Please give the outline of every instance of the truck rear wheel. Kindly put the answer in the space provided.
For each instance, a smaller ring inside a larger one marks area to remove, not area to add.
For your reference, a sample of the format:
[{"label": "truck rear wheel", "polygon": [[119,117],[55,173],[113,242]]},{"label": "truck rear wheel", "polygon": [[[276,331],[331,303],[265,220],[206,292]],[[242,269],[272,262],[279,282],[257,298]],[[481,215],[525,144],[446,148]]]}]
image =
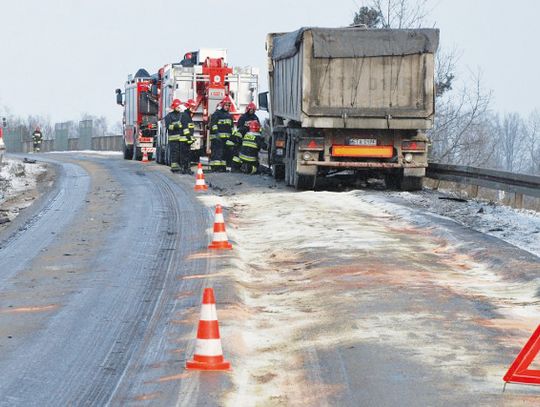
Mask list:
[{"label": "truck rear wheel", "polygon": [[286,185],[290,186],[294,186],[294,175],[296,171],[296,162],[294,159],[294,144],[292,141],[292,137],[288,137],[286,141],[285,159],[284,172],[284,180]]},{"label": "truck rear wheel", "polygon": [[310,175],[298,173],[297,168],[297,154],[296,143],[292,140],[292,136],[288,138],[287,153],[287,158],[285,168],[285,180],[286,184],[292,186],[297,190],[313,190],[315,186],[316,180],[316,175]]},{"label": "truck rear wheel", "polygon": [[127,160],[130,160],[132,157],[133,153],[133,149],[126,145],[125,140],[123,142],[123,158]]},{"label": "truck rear wheel", "polygon": [[271,167],[271,172],[273,177],[277,180],[283,180],[285,177],[285,166],[282,164],[272,164]]},{"label": "truck rear wheel", "polygon": [[403,191],[417,191],[422,190],[423,182],[423,178],[421,177],[402,176],[402,177],[400,181],[400,189]]},{"label": "truck rear wheel", "polygon": [[307,175],[295,173],[294,182],[294,186],[296,190],[312,190],[315,188],[316,182],[316,176],[314,175]]},{"label": "truck rear wheel", "polygon": [[161,147],[158,145],[156,145],[156,150],[155,157],[156,163],[161,164]]}]

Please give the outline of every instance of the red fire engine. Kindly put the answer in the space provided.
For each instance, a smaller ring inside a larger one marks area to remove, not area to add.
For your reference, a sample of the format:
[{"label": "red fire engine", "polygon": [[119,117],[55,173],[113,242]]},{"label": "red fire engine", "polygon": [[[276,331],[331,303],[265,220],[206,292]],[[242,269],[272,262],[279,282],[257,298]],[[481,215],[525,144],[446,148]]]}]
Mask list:
[{"label": "red fire engine", "polygon": [[120,88],[116,90],[117,104],[124,106],[123,123],[123,153],[125,159],[141,160],[143,152],[147,152],[150,160],[155,151],[155,136],[157,131],[158,98],[157,89],[153,85],[156,81],[155,76],[151,76],[145,69],[139,69],[134,76],[129,76],[123,93]]},{"label": "red fire engine", "polygon": [[164,125],[163,119],[170,110],[170,105],[174,99],[180,99],[183,103],[192,98],[198,104],[194,111],[193,120],[195,124],[195,142],[191,145],[193,161],[201,156],[209,153],[209,118],[223,98],[228,95],[233,101],[231,112],[236,122],[249,103],[257,100],[259,69],[250,67],[229,67],[227,63],[227,54],[225,49],[201,49],[186,54],[180,63],[167,64],[154,75],[140,69],[135,76],[126,82],[124,103],[121,90],[117,89],[117,103],[124,105],[124,158],[140,159],[145,148],[149,153],[154,153],[157,163],[170,164],[167,130]]}]

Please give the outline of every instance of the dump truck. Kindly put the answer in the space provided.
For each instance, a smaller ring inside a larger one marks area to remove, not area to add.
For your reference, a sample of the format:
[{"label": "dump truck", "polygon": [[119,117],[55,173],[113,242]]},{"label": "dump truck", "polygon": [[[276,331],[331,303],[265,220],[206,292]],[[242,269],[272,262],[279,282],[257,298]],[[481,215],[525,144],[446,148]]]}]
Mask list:
[{"label": "dump truck", "polygon": [[259,106],[270,113],[269,163],[273,175],[298,189],[314,189],[317,177],[344,172],[359,176],[377,175],[385,178],[388,186],[405,190],[420,190],[427,165],[428,145],[426,131],[432,127],[434,118],[434,60],[439,38],[438,29],[368,29],[361,27],[340,28],[305,28],[289,33],[271,33],[267,37],[269,92],[259,94]]}]

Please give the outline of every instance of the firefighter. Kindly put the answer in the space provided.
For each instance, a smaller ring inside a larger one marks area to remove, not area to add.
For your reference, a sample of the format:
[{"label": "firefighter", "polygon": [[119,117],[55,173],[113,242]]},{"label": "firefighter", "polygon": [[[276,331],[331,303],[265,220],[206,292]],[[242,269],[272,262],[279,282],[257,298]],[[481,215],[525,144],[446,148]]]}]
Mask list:
[{"label": "firefighter", "polygon": [[257,108],[254,102],[250,102],[247,106],[244,114],[239,118],[237,126],[239,132],[241,133],[242,137],[248,132],[249,128],[249,122],[255,120],[260,124],[259,119],[255,113]]},{"label": "firefighter", "polygon": [[253,174],[257,173],[259,165],[258,158],[259,150],[268,148],[260,132],[260,125],[258,121],[253,120],[249,122],[249,131],[244,135],[240,151],[239,157],[242,162],[241,167],[241,171],[247,174]]},{"label": "firefighter", "polygon": [[182,138],[180,141],[180,164],[182,173],[192,175],[193,173],[190,167],[191,159],[191,146],[195,140],[194,139],[194,132],[195,126],[192,117],[197,105],[197,104],[193,99],[189,99],[184,105],[186,108],[182,114],[181,119],[181,123],[183,131],[182,134]]},{"label": "firefighter", "polygon": [[233,129],[233,119],[229,111],[231,104],[231,100],[227,95],[220,103],[217,110],[212,115],[210,125],[210,133],[211,149],[210,166],[213,171],[220,172],[225,172],[227,163],[226,154],[226,143],[231,137]]},{"label": "firefighter", "polygon": [[41,149],[41,145],[43,137],[41,130],[40,132],[40,128],[38,125],[32,135],[33,147],[33,152],[35,153],[39,153]]},{"label": "firefighter", "polygon": [[182,132],[181,115],[182,117],[181,108],[182,102],[178,99],[173,99],[171,106],[172,111],[167,114],[164,119],[167,130],[170,155],[170,169],[172,172],[176,172],[180,171],[180,141],[183,131]]}]

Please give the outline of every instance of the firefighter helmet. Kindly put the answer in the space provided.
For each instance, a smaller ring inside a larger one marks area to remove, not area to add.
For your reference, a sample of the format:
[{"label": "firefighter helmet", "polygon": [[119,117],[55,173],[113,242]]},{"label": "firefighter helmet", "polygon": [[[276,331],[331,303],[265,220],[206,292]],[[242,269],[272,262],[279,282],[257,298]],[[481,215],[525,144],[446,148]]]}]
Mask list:
[{"label": "firefighter helmet", "polygon": [[219,104],[219,106],[223,107],[226,103],[227,104],[231,105],[232,104],[232,100],[228,95],[224,97]]},{"label": "firefighter helmet", "polygon": [[173,110],[181,106],[182,102],[178,99],[174,99],[171,104],[171,109],[173,109]]},{"label": "firefighter helmet", "polygon": [[254,102],[250,102],[247,106],[246,109],[246,113],[250,111],[251,110],[256,111],[257,109],[257,108]]},{"label": "firefighter helmet", "polygon": [[189,99],[184,105],[186,108],[192,110],[196,108],[197,107],[197,103],[192,99]]},{"label": "firefighter helmet", "polygon": [[260,124],[257,120],[253,120],[249,122],[249,131],[252,132],[259,132],[260,130]]}]

